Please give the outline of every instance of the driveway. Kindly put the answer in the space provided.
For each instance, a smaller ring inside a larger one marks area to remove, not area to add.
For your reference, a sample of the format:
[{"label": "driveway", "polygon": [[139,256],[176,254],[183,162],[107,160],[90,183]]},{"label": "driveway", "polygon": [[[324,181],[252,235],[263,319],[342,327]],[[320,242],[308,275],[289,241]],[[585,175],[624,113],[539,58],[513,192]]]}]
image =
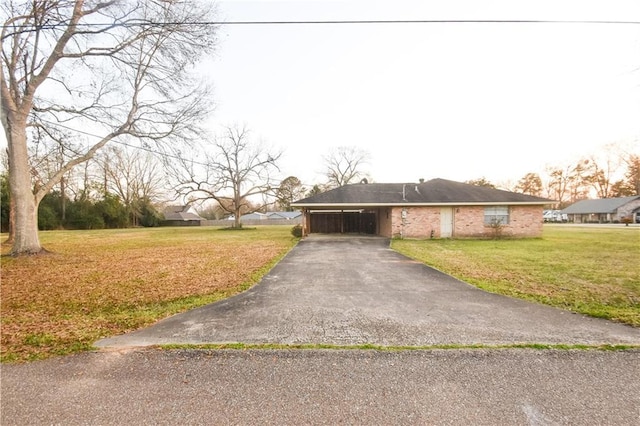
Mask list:
[{"label": "driveway", "polygon": [[485,292],[390,250],[388,239],[376,237],[313,236],[303,240],[252,289],[234,297],[165,319],[150,327],[129,334],[101,340],[95,345],[104,348],[138,347],[160,344],[247,343],[271,343],[294,344],[308,343],[344,345],[361,344],[421,346],[447,344],[483,344],[492,345],[521,343],[564,344],[640,344],[640,330],[603,320],[587,317],[558,309]]}]

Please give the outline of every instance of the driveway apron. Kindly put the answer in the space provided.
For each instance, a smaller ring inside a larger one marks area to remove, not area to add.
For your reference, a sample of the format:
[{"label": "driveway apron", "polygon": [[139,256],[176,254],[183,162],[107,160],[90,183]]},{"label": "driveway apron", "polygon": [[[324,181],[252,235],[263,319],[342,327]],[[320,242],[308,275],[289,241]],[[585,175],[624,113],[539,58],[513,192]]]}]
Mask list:
[{"label": "driveway apron", "polygon": [[409,346],[536,343],[545,344],[640,344],[640,330],[605,320],[591,318],[554,308],[485,292],[391,250],[388,239],[375,237],[313,235],[301,241],[253,288],[232,298],[167,318],[150,327],[124,335],[100,340],[95,346],[106,348],[136,347],[163,344],[248,343],[312,344]]}]

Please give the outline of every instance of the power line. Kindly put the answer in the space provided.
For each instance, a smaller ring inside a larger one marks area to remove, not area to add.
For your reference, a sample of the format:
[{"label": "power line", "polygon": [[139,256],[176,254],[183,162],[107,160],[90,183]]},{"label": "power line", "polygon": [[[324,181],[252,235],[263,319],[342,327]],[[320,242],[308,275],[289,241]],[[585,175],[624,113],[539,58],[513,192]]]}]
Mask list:
[{"label": "power line", "polygon": [[[391,24],[395,25],[414,24],[573,24],[596,25],[640,25],[640,21],[592,20],[530,20],[524,19],[520,20],[508,19],[444,19],[386,20],[381,20],[277,20],[255,21],[208,21],[174,22],[132,21],[120,23],[78,23],[76,27],[136,27],[171,26],[194,25],[217,26],[286,25],[386,25]],[[67,26],[66,22],[57,24],[37,25],[31,26],[40,30],[54,29]],[[15,28],[24,28],[19,25],[2,25],[2,29]]]},{"label": "power line", "polygon": [[334,24],[339,25],[346,24],[350,25],[365,24],[471,24],[475,23],[498,24],[625,24],[640,25],[640,21],[622,21],[600,20],[501,20],[479,19],[459,20],[461,19],[443,19],[439,20],[312,20],[290,21],[236,21],[204,22],[200,24],[215,25],[287,25],[291,24],[298,25],[319,25]]},{"label": "power line", "polygon": [[[170,154],[165,152],[159,152],[147,147],[134,145],[122,141],[116,140],[117,136],[108,141],[119,145],[134,149],[139,149],[151,153],[155,155],[159,155],[166,158],[170,158],[182,161],[188,161],[194,164],[203,166],[208,167],[208,165],[194,160],[187,160],[177,155]],[[99,139],[103,139],[103,136],[100,136],[93,133],[73,128],[69,126],[64,125],[60,123],[52,122],[48,120],[41,119],[40,121],[78,133],[87,136]]]}]

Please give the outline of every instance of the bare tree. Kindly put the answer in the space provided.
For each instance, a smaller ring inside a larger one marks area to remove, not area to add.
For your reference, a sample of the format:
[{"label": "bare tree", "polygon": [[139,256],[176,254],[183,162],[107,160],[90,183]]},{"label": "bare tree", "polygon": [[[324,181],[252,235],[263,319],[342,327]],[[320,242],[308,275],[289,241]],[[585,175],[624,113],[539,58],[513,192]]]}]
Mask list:
[{"label": "bare tree", "polygon": [[[37,208],[43,197],[75,166],[92,158],[98,150],[114,138],[128,136],[149,145],[172,140],[189,140],[209,107],[208,90],[189,78],[189,71],[196,60],[213,49],[215,28],[203,23],[212,12],[211,4],[154,0],[141,1],[93,0],[33,0],[2,2],[2,72],[0,76],[1,111],[0,118],[8,141],[10,190],[15,206],[15,225],[12,255],[35,253],[42,251],[37,230]],[[77,149],[66,149],[64,160],[56,173],[33,189],[28,147],[31,140],[27,128],[38,129],[55,144],[66,147],[66,140],[60,137],[60,132],[67,131],[83,136],[84,143]],[[86,133],[96,135],[93,139],[87,138]]]},{"label": "bare tree", "polygon": [[620,167],[623,160],[620,154],[616,152],[617,146],[613,144],[606,146],[603,154],[599,156],[593,155],[583,161],[585,168],[585,183],[591,185],[596,192],[597,197],[602,198],[608,198],[612,196],[612,180],[615,173]]},{"label": "bare tree", "polygon": [[548,197],[558,201],[559,207],[565,206],[580,200],[588,198],[589,187],[585,177],[588,173],[584,159],[574,164],[563,166],[548,166],[546,170],[548,179],[543,186]]},{"label": "bare tree", "polygon": [[328,181],[327,186],[332,187],[338,187],[343,186],[366,177],[366,173],[362,169],[367,163],[369,159],[369,154],[365,151],[359,148],[352,146],[342,146],[331,150],[323,159],[326,167],[326,174]]},{"label": "bare tree", "polygon": [[251,201],[252,197],[274,192],[275,187],[272,173],[279,171],[277,163],[283,152],[270,151],[260,144],[253,143],[249,137],[249,130],[245,127],[226,127],[223,137],[216,138],[213,146],[214,152],[205,156],[204,162],[182,159],[172,164],[173,176],[177,183],[176,192],[191,202],[203,201],[213,199],[227,212],[234,215],[234,227],[241,228],[240,218],[242,214],[253,210]]},{"label": "bare tree", "polygon": [[160,168],[160,164],[151,153],[135,150],[110,147],[99,157],[100,168],[104,179],[104,192],[116,195],[124,205],[128,215],[130,224],[136,226],[137,220],[140,215],[143,203],[156,200],[160,194],[164,185],[164,180]]}]

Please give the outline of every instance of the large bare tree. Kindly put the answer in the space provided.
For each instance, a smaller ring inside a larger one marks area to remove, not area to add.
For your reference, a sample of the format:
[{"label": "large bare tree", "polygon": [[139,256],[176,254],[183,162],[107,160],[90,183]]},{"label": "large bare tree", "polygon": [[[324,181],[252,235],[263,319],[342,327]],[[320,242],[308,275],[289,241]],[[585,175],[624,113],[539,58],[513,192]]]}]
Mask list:
[{"label": "large bare tree", "polygon": [[206,154],[201,161],[183,159],[172,161],[173,176],[177,183],[176,192],[190,202],[214,200],[227,212],[234,215],[234,227],[241,227],[240,216],[251,210],[253,197],[269,194],[273,195],[275,188],[274,173],[279,171],[277,163],[283,153],[270,150],[264,146],[251,140],[249,131],[246,127],[230,126],[225,129],[223,136],[215,138],[212,151]]},{"label": "large bare tree", "polygon": [[[2,72],[0,76],[1,112],[0,117],[8,143],[10,187],[15,216],[12,255],[39,253],[42,249],[38,236],[37,211],[40,201],[72,168],[92,158],[98,150],[113,139],[126,137],[149,146],[168,141],[185,141],[195,136],[196,125],[207,112],[210,101],[207,88],[190,78],[190,69],[200,57],[213,49],[215,42],[215,28],[205,23],[213,12],[211,3],[203,3],[160,0],[20,0],[1,2]],[[64,154],[57,171],[44,182],[33,185],[28,145],[32,143],[35,130],[54,145],[67,147],[56,152]],[[69,133],[75,138],[73,146],[69,144]]]},{"label": "large bare tree", "polygon": [[352,146],[342,146],[333,149],[323,158],[326,169],[326,174],[328,181],[327,186],[333,188],[343,186],[366,177],[366,173],[363,169],[368,162],[369,158],[369,154],[365,151],[359,148]]}]

